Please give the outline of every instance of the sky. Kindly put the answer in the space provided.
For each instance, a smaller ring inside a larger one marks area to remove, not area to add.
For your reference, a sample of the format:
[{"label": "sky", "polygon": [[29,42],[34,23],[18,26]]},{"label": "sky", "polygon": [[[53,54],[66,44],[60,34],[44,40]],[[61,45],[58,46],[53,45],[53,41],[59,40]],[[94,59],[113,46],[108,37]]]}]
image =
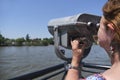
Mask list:
[{"label": "sky", "polygon": [[49,38],[53,36],[49,33],[48,28],[47,26],[49,21],[52,19],[65,17],[75,15],[81,13],[87,13],[101,16],[102,14],[102,7],[105,3],[108,0],[0,0],[0,33],[6,38],[14,39],[24,37],[28,34],[29,34],[30,38]]}]

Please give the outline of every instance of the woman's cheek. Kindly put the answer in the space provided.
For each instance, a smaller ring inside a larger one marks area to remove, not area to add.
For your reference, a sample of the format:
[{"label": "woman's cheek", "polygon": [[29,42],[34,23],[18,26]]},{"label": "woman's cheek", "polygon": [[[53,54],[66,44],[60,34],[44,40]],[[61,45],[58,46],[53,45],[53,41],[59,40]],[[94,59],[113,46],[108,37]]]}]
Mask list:
[{"label": "woman's cheek", "polygon": [[98,39],[99,45],[101,43],[103,36],[102,37],[103,33],[101,29],[99,29],[98,34]]},{"label": "woman's cheek", "polygon": [[105,33],[101,31],[99,31],[98,34],[98,42],[101,47],[105,48],[108,43],[107,42],[107,37]]},{"label": "woman's cheek", "polygon": [[99,45],[105,49],[106,49],[106,50],[110,48],[110,41],[109,41],[107,36],[104,34],[105,35],[101,35],[98,41],[99,41]]}]

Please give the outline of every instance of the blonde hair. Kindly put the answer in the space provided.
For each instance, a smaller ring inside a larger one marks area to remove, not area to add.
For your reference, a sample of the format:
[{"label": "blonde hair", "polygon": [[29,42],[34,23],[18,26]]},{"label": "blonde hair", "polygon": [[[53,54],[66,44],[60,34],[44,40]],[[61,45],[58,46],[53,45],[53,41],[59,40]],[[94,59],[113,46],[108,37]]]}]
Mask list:
[{"label": "blonde hair", "polygon": [[108,19],[108,21],[113,23],[115,31],[115,34],[113,42],[117,42],[118,45],[120,45],[120,0],[108,0],[105,5],[104,4],[102,11],[103,9],[103,16],[104,16],[107,21]]}]

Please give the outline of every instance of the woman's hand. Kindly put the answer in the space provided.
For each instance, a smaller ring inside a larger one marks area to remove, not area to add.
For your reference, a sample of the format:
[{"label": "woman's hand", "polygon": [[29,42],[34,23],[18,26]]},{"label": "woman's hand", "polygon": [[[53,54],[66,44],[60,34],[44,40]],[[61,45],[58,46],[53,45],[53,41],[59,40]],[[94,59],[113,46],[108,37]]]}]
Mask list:
[{"label": "woman's hand", "polygon": [[76,38],[75,40],[71,41],[72,50],[73,54],[73,58],[77,58],[75,59],[80,60],[83,55],[86,43],[85,45],[85,42],[81,44],[80,43],[80,38]]}]

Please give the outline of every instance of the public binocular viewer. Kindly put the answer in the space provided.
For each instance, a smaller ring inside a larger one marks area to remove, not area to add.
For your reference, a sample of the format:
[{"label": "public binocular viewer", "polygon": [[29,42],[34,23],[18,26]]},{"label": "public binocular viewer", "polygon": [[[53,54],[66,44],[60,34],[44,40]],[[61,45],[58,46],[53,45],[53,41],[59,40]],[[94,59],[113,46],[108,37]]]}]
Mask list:
[{"label": "public binocular viewer", "polygon": [[68,58],[64,56],[64,52],[65,54],[64,50],[61,50],[59,46],[61,46],[68,49],[71,49],[71,43],[70,45],[71,40],[74,40],[75,38],[79,38],[80,42],[80,44],[85,42],[86,44],[85,53],[83,57],[86,57],[88,54],[94,41],[93,37],[95,34],[96,36],[99,28],[99,22],[101,17],[96,15],[89,14],[83,13],[84,14],[80,14],[72,16],[62,18],[54,19],[50,20],[48,24],[48,28],[49,32],[53,35],[54,40],[55,52],[59,58],[64,59],[62,60],[70,61],[71,58]]}]

